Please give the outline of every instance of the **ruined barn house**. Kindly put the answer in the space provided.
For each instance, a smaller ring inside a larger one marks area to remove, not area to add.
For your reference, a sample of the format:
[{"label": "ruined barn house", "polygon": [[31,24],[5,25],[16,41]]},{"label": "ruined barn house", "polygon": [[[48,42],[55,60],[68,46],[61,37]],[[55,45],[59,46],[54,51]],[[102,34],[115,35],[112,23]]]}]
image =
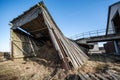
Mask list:
[{"label": "ruined barn house", "polygon": [[43,2],[40,2],[26,11],[21,15],[11,21],[10,23],[12,27],[11,28],[11,55],[13,59],[18,58],[30,57],[34,56],[45,59],[48,61],[54,62],[55,64],[59,64],[63,65],[63,68],[67,69],[76,68],[80,67],[82,65],[86,62],[88,58],[81,48],[73,41],[64,36],[62,32],[60,30],[56,24],[45,6]]}]

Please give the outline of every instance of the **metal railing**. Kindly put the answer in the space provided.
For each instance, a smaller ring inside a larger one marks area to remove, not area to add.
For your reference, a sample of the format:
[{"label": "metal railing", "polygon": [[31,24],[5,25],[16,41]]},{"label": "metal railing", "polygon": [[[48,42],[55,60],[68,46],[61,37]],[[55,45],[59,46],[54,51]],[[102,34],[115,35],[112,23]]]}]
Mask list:
[{"label": "metal railing", "polygon": [[76,40],[77,39],[84,38],[88,38],[93,37],[102,36],[106,34],[106,29],[102,29],[98,30],[90,31],[78,34],[75,35],[70,37],[70,39]]}]

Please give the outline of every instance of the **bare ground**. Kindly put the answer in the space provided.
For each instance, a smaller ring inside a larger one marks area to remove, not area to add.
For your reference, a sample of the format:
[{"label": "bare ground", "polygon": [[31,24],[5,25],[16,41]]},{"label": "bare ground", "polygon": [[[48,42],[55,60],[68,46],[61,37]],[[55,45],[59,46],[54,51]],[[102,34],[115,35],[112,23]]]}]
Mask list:
[{"label": "bare ground", "polygon": [[36,58],[28,59],[25,61],[21,59],[17,59],[13,61],[7,60],[9,61],[6,61],[0,62],[0,80],[65,80],[65,79],[68,75],[81,73],[85,74],[83,73],[96,73],[101,71],[108,70],[112,71],[112,72],[117,74],[120,75],[120,63],[119,59],[120,57],[117,57],[109,55],[98,55],[94,54],[96,55],[90,55],[90,59],[87,63],[77,70],[72,70],[68,72],[65,71],[65,70],[58,68],[55,67],[57,66],[53,64],[55,63],[52,63],[43,59]]}]

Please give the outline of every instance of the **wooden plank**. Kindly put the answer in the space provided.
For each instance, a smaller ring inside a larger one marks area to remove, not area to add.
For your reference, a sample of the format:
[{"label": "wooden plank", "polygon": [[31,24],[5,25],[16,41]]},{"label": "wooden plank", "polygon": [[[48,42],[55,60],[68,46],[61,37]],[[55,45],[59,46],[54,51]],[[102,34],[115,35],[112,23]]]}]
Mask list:
[{"label": "wooden plank", "polygon": [[47,29],[46,27],[44,28],[31,31],[29,32],[31,33],[36,32]]},{"label": "wooden plank", "polygon": [[61,40],[61,45],[63,41],[63,46],[66,48],[65,51],[67,50],[67,54],[66,52],[67,56],[69,56],[70,59],[71,57],[73,62],[70,62],[75,64],[73,64],[75,69],[76,67],[77,69],[78,65],[77,60],[72,51],[72,47],[71,49],[69,44],[67,44],[66,39],[62,38],[64,37],[58,34],[58,36],[59,36]]},{"label": "wooden plank", "polygon": [[77,59],[74,55],[72,49],[69,45],[69,43],[68,45],[65,41],[65,39],[60,38],[62,39],[61,43],[64,42],[65,47],[69,48],[67,49],[68,53],[67,56],[68,54],[70,58],[71,56],[73,60],[76,64],[77,65],[73,67],[78,67]]},{"label": "wooden plank", "polygon": [[29,44],[34,44],[27,41],[22,41],[16,40],[12,40],[13,42],[17,42]]},{"label": "wooden plank", "polygon": [[22,26],[24,24],[29,22],[34,19],[38,17],[38,13],[41,13],[41,11],[38,7],[30,11],[25,15],[24,14],[21,18],[17,19],[17,22],[16,20],[11,22],[13,23],[12,29],[16,29],[18,27]]},{"label": "wooden plank", "polygon": [[100,80],[96,77],[95,76],[95,75],[91,73],[88,73],[88,74],[92,80]]},{"label": "wooden plank", "polygon": [[80,57],[78,57],[79,52],[76,51],[78,50],[75,50],[73,45],[69,43],[72,43],[69,41],[67,41],[69,39],[66,39],[66,41],[69,46],[70,46],[70,50],[72,51],[73,57],[74,55],[76,60],[77,58],[77,62],[80,67],[82,64],[81,59],[80,61]]},{"label": "wooden plank", "polygon": [[77,63],[76,62],[73,57],[73,56],[68,55],[71,53],[68,49],[68,47],[65,47],[65,43],[64,45],[62,41],[60,41],[60,42],[64,48],[67,56],[70,58],[70,62],[72,63],[73,67],[78,67]]},{"label": "wooden plank", "polygon": [[31,47],[33,52],[34,56],[36,56],[35,50],[32,44],[32,42],[29,36],[28,37],[30,44]]},{"label": "wooden plank", "polygon": [[108,79],[97,73],[95,73],[95,77],[96,76],[101,79],[104,80],[108,80]]},{"label": "wooden plank", "polygon": [[116,74],[112,74],[119,80],[120,80],[120,75]]},{"label": "wooden plank", "polygon": [[112,80],[113,79],[110,75],[105,72],[100,72],[98,73],[102,75],[100,76],[102,76],[108,79],[108,80]]},{"label": "wooden plank", "polygon": [[[73,48],[74,47],[70,48],[69,47],[70,46],[72,45],[69,44],[70,42],[69,40],[68,45],[67,47],[68,47],[68,52],[69,51],[72,51]],[[71,52],[67,55],[74,55],[73,53],[76,51],[74,51],[72,52]],[[59,35],[59,32],[58,34],[59,38],[61,36],[61,40],[64,36]],[[62,40],[63,42],[68,38],[66,38]],[[77,56],[76,55],[74,59],[76,59]],[[78,62],[78,61],[77,59],[76,62]],[[66,43],[65,41],[64,45]],[[79,64],[80,63],[78,63],[78,64]],[[71,53],[72,53],[72,54],[71,54]]]},{"label": "wooden plank", "polygon": [[82,53],[78,52],[77,48],[76,50],[75,48],[70,42],[70,40],[68,43],[70,46],[72,50],[74,55],[75,55],[75,57],[77,60],[79,66],[82,65],[83,65],[83,63],[81,59],[83,57],[78,55]]},{"label": "wooden plank", "polygon": [[109,74],[113,79],[114,80],[120,80],[120,76],[119,79],[111,72],[107,70],[107,72],[106,70],[107,74]]},{"label": "wooden plank", "polygon": [[60,42],[60,41],[54,31],[55,30],[52,30],[54,35],[55,35],[56,40],[59,46],[64,57],[63,59],[63,63],[67,71],[68,70],[70,69],[69,62],[68,64],[66,57],[68,56],[65,56],[65,52]]},{"label": "wooden plank", "polygon": [[85,79],[86,80],[91,80],[89,76],[89,74],[88,76],[85,72],[84,74],[79,72],[80,75],[81,73],[81,77],[82,75]]},{"label": "wooden plank", "polygon": [[77,74],[80,76],[81,80],[86,80],[86,79],[81,73]]},{"label": "wooden plank", "polygon": [[11,41],[11,59],[14,60],[14,56],[13,49],[13,41]]}]

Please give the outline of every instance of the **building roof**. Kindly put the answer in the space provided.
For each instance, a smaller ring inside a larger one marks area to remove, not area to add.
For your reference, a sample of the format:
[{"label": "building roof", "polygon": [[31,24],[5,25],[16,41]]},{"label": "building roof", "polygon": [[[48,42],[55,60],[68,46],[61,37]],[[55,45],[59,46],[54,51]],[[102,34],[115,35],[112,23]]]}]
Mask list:
[{"label": "building roof", "polygon": [[[64,64],[67,70],[68,69],[69,69],[70,64],[69,63],[69,62],[70,61],[73,67],[76,68],[77,68],[84,64],[88,59],[88,57],[80,47],[79,49],[79,46],[74,42],[65,37],[56,24],[53,19],[49,12],[45,6],[43,2],[40,2],[40,3],[34,6],[25,12],[21,15],[11,21],[13,23],[13,27],[15,26],[15,28],[12,28],[13,30],[16,29],[15,30],[20,27],[21,28],[30,33],[34,37],[37,39],[40,38],[49,37],[52,42],[55,49],[59,55]],[[69,61],[66,58],[67,56],[69,59]],[[39,12],[41,13],[38,13]]]},{"label": "building roof", "polygon": [[39,2],[39,3],[33,6],[24,12],[22,12],[24,13],[20,15],[15,18],[11,21],[9,22],[12,23],[23,16],[24,15],[25,15],[29,12],[37,7],[39,6],[37,5],[45,4],[43,2]]}]

